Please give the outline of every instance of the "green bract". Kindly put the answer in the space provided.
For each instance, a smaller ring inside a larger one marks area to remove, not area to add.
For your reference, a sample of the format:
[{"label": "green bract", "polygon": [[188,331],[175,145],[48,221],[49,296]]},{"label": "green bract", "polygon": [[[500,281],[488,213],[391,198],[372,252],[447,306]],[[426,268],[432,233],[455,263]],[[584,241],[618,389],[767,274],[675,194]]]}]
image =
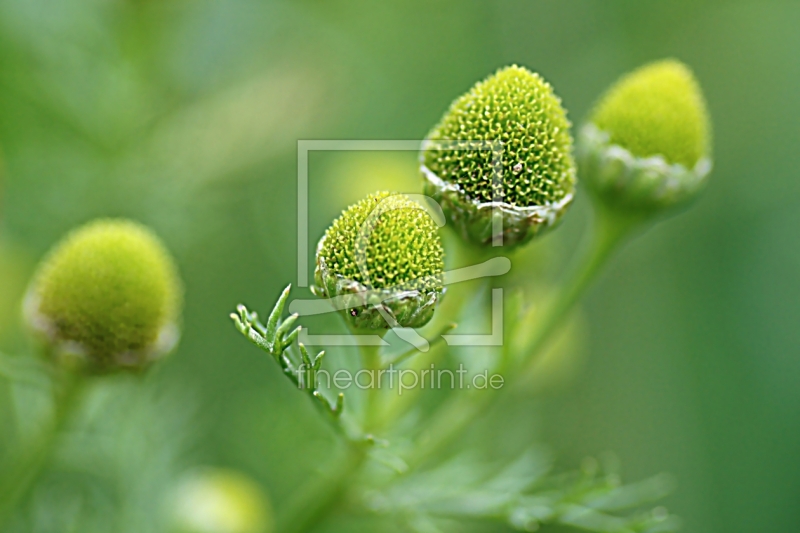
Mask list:
[{"label": "green bract", "polygon": [[318,244],[315,273],[316,291],[321,297],[336,298],[334,304],[353,327],[367,329],[383,329],[396,326],[419,327],[430,321],[436,305],[443,295],[443,250],[436,224],[424,209],[404,195],[382,192],[369,196],[346,210],[328,229]]},{"label": "green bract", "polygon": [[441,204],[445,213],[466,240],[477,244],[488,245],[493,243],[494,216],[502,220],[502,244],[508,246],[524,243],[542,230],[553,226],[561,217],[572,201],[576,182],[569,122],[560,100],[542,77],[521,67],[512,66],[500,70],[454,101],[439,123],[429,134],[422,148],[421,160],[426,192]]},{"label": "green bract", "polygon": [[138,370],[173,347],[178,337],[177,322],[180,308],[181,292],[176,269],[168,252],[157,237],[148,229],[133,222],[121,220],[99,220],[75,230],[53,249],[41,265],[26,298],[26,317],[33,328],[44,336],[52,347],[55,355],[64,360],[79,360],[88,372],[102,372],[123,369]]},{"label": "green bract", "polygon": [[711,169],[710,148],[710,126],[705,103],[699,86],[690,70],[677,60],[665,60],[648,65],[624,77],[611,88],[601,100],[592,114],[590,122],[581,131],[578,146],[578,156],[583,178],[604,200],[627,208],[639,210],[656,210],[678,204],[692,197],[702,188]]}]

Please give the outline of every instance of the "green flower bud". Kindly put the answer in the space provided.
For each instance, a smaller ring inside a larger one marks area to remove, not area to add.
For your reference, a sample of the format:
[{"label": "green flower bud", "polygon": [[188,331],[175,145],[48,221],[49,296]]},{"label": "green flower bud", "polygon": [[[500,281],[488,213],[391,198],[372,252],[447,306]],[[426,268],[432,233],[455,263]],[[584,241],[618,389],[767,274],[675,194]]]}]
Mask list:
[{"label": "green flower bud", "polygon": [[352,327],[360,329],[385,329],[391,327],[421,327],[429,321],[436,305],[443,297],[443,250],[435,222],[423,208],[404,195],[381,192],[369,196],[348,208],[328,229],[318,245],[316,257],[315,292],[320,296],[330,298],[340,297],[334,304]]},{"label": "green flower bud", "polygon": [[259,486],[247,477],[237,472],[220,469],[205,469],[186,476],[178,486],[170,505],[171,524],[170,533],[270,533],[273,529],[273,521],[272,510],[268,499]]},{"label": "green flower bud", "polygon": [[500,70],[454,101],[439,123],[429,134],[422,148],[421,159],[425,193],[440,203],[448,219],[467,241],[481,245],[492,245],[496,216],[502,223],[502,245],[509,246],[525,243],[540,232],[555,225],[572,202],[576,182],[569,122],[560,100],[548,83],[539,75],[516,65]]},{"label": "green flower bud", "polygon": [[581,131],[578,144],[578,158],[583,178],[603,201],[629,210],[640,211],[655,211],[679,204],[695,196],[704,185],[711,169],[710,146],[710,125],[705,103],[700,87],[688,67],[675,60],[666,60],[647,65],[622,78],[603,97],[592,114],[590,122]]},{"label": "green flower bud", "polygon": [[88,224],[72,232],[55,247],[41,264],[26,297],[25,312],[28,323],[49,343],[55,356],[64,363],[77,362],[88,372],[104,372],[125,369],[138,370],[173,348],[179,336],[178,321],[181,298],[180,282],[172,259],[160,240],[148,229],[133,222],[121,220],[100,220]]}]

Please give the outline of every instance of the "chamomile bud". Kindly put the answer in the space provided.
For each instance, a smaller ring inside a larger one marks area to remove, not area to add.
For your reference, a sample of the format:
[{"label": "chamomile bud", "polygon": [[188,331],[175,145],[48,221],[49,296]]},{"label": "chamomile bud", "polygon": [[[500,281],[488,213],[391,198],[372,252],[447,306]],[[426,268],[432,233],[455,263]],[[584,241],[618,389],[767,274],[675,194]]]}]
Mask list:
[{"label": "chamomile bud", "polygon": [[333,299],[333,303],[352,328],[378,330],[393,327],[421,327],[429,321],[444,292],[443,282],[444,254],[436,223],[421,206],[404,195],[381,192],[369,196],[345,210],[328,229],[316,248],[315,291],[319,296]]},{"label": "chamomile bud", "polygon": [[41,264],[28,291],[24,307],[27,323],[50,345],[50,352],[63,364],[75,366],[88,373],[107,372],[119,370],[140,370],[173,348],[179,336],[178,322],[182,297],[179,277],[171,256],[159,239],[148,229],[134,222],[122,220],[98,220],[79,228],[68,235],[51,251]]},{"label": "chamomile bud", "polygon": [[273,531],[273,513],[267,497],[258,485],[248,477],[237,472],[224,469],[202,469],[185,476],[175,491],[173,498],[169,501],[170,533],[269,533]]},{"label": "chamomile bud", "polygon": [[524,243],[558,222],[573,200],[576,180],[569,121],[559,98],[548,83],[538,74],[516,65],[499,70],[455,100],[422,145],[421,162],[425,193],[440,203],[448,219],[468,242],[480,245],[496,245],[498,222],[502,222],[502,245],[512,246]]},{"label": "chamomile bud", "polygon": [[653,212],[681,204],[695,196],[705,184],[711,168],[710,124],[702,92],[692,72],[681,61],[665,60],[647,65],[625,76],[608,90],[593,110],[589,123],[580,131],[577,154],[582,177],[599,199],[612,206],[630,211]]}]

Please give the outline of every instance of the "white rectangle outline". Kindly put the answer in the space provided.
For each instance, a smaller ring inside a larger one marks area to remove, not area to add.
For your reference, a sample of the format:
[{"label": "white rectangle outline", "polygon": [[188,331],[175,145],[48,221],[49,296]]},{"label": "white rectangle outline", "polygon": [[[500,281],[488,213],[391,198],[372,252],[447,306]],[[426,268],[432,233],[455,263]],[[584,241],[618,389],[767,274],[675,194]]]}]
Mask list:
[{"label": "white rectangle outline", "polygon": [[[297,146],[298,152],[297,170],[298,180],[298,273],[297,287],[309,287],[309,229],[308,218],[309,214],[308,157],[310,151],[419,151],[425,140],[298,140]],[[492,290],[492,332],[488,335],[444,335],[446,344],[466,346],[500,346],[503,341],[503,291],[499,287]],[[459,140],[444,141],[455,144],[463,143],[467,146],[452,146],[453,150],[473,150],[492,151],[494,155],[492,165],[496,168],[502,168],[502,142]],[[351,344],[353,340],[350,336],[324,335],[309,335],[304,327],[301,333],[305,345]],[[503,215],[492,217],[492,246],[502,246]],[[379,345],[387,344],[378,335],[361,335],[356,344]],[[502,174],[494,173],[492,178],[495,183],[502,178]]]}]

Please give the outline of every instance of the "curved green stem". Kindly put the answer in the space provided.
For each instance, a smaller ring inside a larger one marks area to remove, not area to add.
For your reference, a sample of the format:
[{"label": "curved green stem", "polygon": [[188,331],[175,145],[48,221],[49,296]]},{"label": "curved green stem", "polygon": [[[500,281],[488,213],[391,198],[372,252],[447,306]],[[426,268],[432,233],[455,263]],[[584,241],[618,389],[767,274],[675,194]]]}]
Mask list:
[{"label": "curved green stem", "polygon": [[[338,459],[336,468],[329,474],[317,479],[298,493],[287,506],[287,510],[279,524],[278,532],[299,533],[311,530],[325,520],[331,512],[347,496],[347,488],[358,475],[368,455],[368,449],[373,441],[366,436],[362,438],[352,438],[342,425],[341,430],[336,433],[345,441],[346,447],[344,458]],[[363,431],[373,431],[379,427],[379,389],[376,382],[367,392],[368,396],[364,414]],[[380,366],[379,346],[360,345],[359,349],[364,367],[375,370]]]},{"label": "curved green stem", "polygon": [[[437,314],[446,318],[440,321],[446,324],[437,335],[450,331],[455,326],[451,321],[448,325],[446,319],[452,319],[459,320],[465,304],[470,302],[468,296],[485,291],[489,296],[491,292],[491,282],[493,278],[479,278],[463,282],[453,288],[452,294],[448,295],[443,301],[441,308],[437,310]],[[404,391],[402,395],[393,393],[384,414],[387,420],[395,421],[406,415],[417,403],[419,396],[426,390],[421,387],[415,387]],[[428,354],[415,353],[408,361],[406,368],[413,371],[420,372],[427,364],[436,364],[447,354],[447,346],[443,341],[431,345],[431,350]]]},{"label": "curved green stem", "polygon": [[344,457],[338,460],[336,469],[328,475],[315,480],[314,484],[301,490],[287,506],[285,517],[278,525],[277,531],[292,533],[299,533],[312,530],[316,526],[324,521],[331,512],[346,495],[348,486],[357,475],[367,456],[367,442],[347,441],[347,449]]},{"label": "curved green stem", "polygon": [[511,355],[520,354],[516,357],[509,358],[507,371],[516,371],[530,359],[540,352],[586,290],[592,283],[616,248],[635,230],[642,225],[643,220],[640,216],[615,212],[601,206],[596,206],[595,229],[590,249],[578,268],[573,272],[550,306],[539,321],[535,322],[531,315],[537,312],[532,308],[526,317],[522,318],[521,323],[535,323],[535,327],[520,332],[519,336],[512,340]]},{"label": "curved green stem", "polygon": [[[643,223],[639,216],[617,214],[597,205],[594,235],[592,245],[579,267],[570,276],[562,289],[536,326],[528,330],[523,328],[518,338],[512,339],[510,350],[505,353],[496,372],[505,376],[506,386],[511,385],[523,366],[542,350],[583,293],[595,278],[615,248],[633,231]],[[408,460],[408,464],[413,468],[441,451],[458,437],[472,421],[490,409],[501,396],[500,391],[472,391],[446,402],[428,422],[429,431],[422,434],[420,444]]]},{"label": "curved green stem", "polygon": [[33,487],[41,472],[47,465],[53,453],[59,434],[70,417],[78,403],[82,386],[82,379],[70,375],[64,377],[61,389],[55,399],[53,417],[35,440],[15,462],[9,472],[4,472],[3,478],[0,482],[0,530],[2,530],[18,505],[25,499]]},{"label": "curved green stem", "polygon": [[361,352],[363,368],[372,372],[371,385],[366,391],[367,395],[363,423],[363,428],[364,432],[369,433],[379,430],[381,410],[381,406],[380,385],[378,381],[379,371],[381,368],[380,353],[380,346],[361,346]]}]

